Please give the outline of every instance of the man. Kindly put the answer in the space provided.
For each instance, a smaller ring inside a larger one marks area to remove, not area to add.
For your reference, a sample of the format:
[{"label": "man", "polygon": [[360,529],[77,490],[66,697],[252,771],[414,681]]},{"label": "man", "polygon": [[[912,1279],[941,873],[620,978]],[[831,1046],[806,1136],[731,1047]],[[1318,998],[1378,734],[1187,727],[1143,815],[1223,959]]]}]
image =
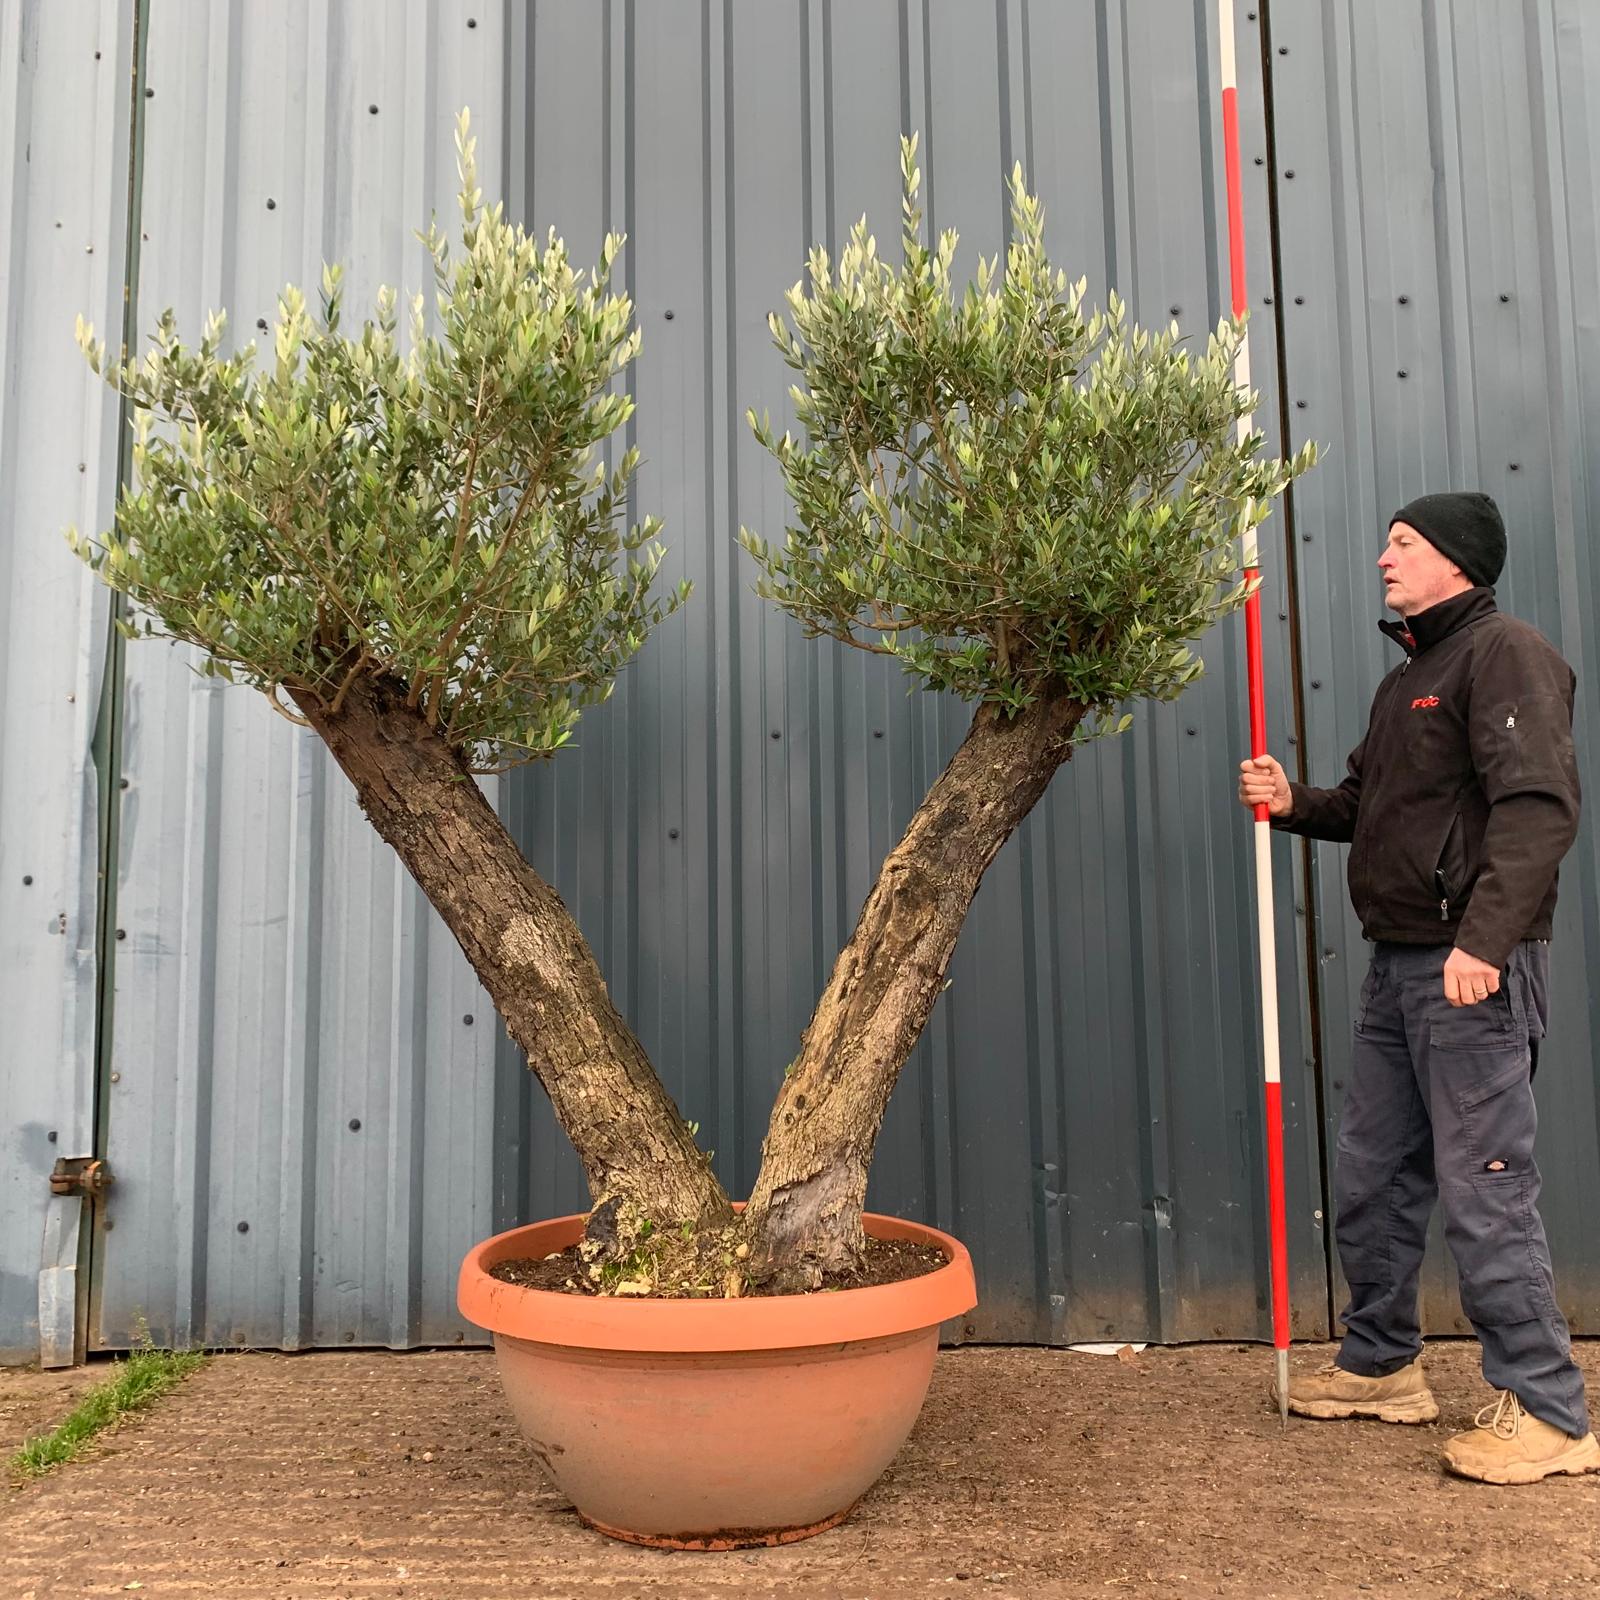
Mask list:
[{"label": "man", "polygon": [[1537,1040],[1545,1034],[1548,952],[1558,864],[1575,837],[1580,799],[1571,729],[1575,675],[1542,634],[1497,610],[1492,589],[1505,561],[1505,528],[1492,498],[1478,492],[1423,495],[1394,515],[1379,563],[1387,604],[1403,621],[1378,624],[1406,653],[1377,689],[1365,737],[1349,758],[1347,778],[1334,790],[1292,784],[1272,757],[1243,762],[1238,797],[1248,806],[1265,803],[1275,826],[1314,838],[1351,842],[1347,882],[1373,951],[1358,1011],[1335,1167],[1336,1238],[1351,1297],[1334,1366],[1290,1382],[1289,1408],[1302,1416],[1424,1423],[1439,1415],[1421,1369],[1417,1290],[1429,1215],[1440,1197],[1464,1306],[1481,1342],[1484,1375],[1500,1396],[1443,1450],[1451,1471],[1495,1484],[1600,1470],[1600,1455],[1555,1289],[1538,1199],[1532,1076]]}]

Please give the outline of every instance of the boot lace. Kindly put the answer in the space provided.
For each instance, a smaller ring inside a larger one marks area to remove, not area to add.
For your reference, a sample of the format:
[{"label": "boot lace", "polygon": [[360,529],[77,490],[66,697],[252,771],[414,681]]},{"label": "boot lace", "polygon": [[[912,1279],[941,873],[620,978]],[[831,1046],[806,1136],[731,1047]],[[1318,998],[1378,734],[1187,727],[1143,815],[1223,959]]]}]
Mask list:
[{"label": "boot lace", "polygon": [[1488,1431],[1495,1437],[1509,1440],[1518,1436],[1523,1415],[1523,1409],[1517,1396],[1510,1390],[1500,1392],[1495,1402],[1484,1406],[1477,1414],[1474,1427]]}]

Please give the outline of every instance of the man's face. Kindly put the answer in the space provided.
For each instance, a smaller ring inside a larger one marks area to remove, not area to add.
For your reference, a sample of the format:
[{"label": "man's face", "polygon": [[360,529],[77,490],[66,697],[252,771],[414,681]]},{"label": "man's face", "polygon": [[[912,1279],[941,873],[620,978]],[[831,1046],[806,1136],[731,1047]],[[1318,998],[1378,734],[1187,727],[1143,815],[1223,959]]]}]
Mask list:
[{"label": "man's face", "polygon": [[1407,523],[1397,521],[1390,529],[1385,547],[1377,562],[1384,583],[1386,607],[1404,616],[1413,616],[1473,586],[1460,568]]}]

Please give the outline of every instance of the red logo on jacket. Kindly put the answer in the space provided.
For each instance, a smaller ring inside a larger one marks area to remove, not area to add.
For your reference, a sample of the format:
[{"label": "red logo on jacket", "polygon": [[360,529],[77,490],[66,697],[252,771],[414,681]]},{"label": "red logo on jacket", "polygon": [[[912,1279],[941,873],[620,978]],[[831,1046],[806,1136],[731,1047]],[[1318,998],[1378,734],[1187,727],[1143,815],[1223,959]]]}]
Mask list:
[{"label": "red logo on jacket", "polygon": [[1440,699],[1435,695],[1415,698],[1411,704],[1411,709],[1429,709],[1439,707]]}]

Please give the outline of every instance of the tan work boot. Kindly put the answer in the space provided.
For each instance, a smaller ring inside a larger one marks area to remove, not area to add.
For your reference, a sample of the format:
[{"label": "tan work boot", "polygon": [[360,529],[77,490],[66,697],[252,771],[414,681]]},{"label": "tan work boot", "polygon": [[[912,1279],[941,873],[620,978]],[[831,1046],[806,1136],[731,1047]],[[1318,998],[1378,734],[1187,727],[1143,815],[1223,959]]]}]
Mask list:
[{"label": "tan work boot", "polygon": [[1600,1446],[1593,1431],[1579,1439],[1526,1412],[1514,1392],[1502,1391],[1495,1402],[1479,1411],[1474,1427],[1449,1439],[1443,1449],[1445,1467],[1463,1477],[1498,1485],[1529,1484],[1556,1474],[1578,1475],[1600,1471]]},{"label": "tan work boot", "polygon": [[[1314,1373],[1290,1378],[1287,1408],[1297,1415],[1319,1419],[1370,1418],[1392,1423],[1419,1424],[1435,1421],[1440,1411],[1423,1377],[1420,1358],[1385,1377],[1364,1377],[1330,1364]],[[1273,1385],[1273,1399],[1276,1404],[1277,1394]]]}]

